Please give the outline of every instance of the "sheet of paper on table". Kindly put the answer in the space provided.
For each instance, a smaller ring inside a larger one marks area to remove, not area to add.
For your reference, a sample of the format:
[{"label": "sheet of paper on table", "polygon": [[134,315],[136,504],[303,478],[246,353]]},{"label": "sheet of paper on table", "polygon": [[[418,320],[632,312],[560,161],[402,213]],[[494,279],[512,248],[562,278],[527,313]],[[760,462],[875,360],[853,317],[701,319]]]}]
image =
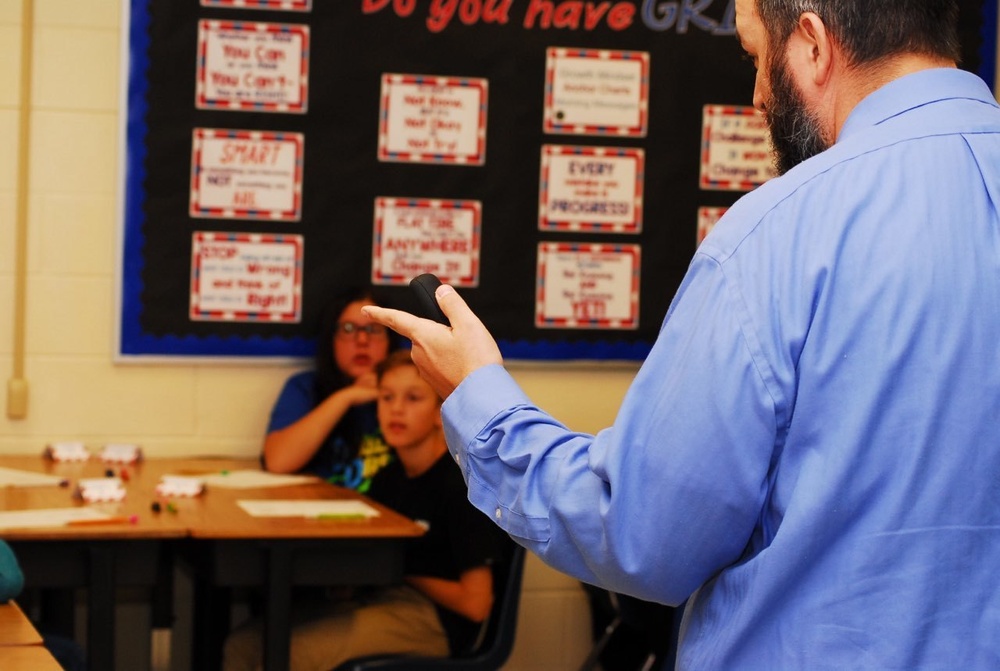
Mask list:
[{"label": "sheet of paper on table", "polygon": [[72,507],[68,508],[57,508],[16,511],[0,511],[0,529],[51,527],[64,526],[73,521],[92,520],[105,520],[113,517],[106,513],[86,507]]},{"label": "sheet of paper on table", "polygon": [[[208,487],[228,488],[235,489],[269,487],[297,485],[318,481],[318,477],[310,475],[279,474],[256,470],[237,470],[196,476]],[[165,476],[163,477],[190,477],[192,476]]]},{"label": "sheet of paper on table", "polygon": [[378,516],[378,510],[362,501],[352,500],[239,500],[238,504],[245,512],[254,517],[302,517],[322,519],[327,518],[333,519],[344,518],[366,518]]},{"label": "sheet of paper on table", "polygon": [[10,486],[19,487],[60,485],[66,479],[60,476],[44,474],[30,471],[0,467],[0,486]]}]

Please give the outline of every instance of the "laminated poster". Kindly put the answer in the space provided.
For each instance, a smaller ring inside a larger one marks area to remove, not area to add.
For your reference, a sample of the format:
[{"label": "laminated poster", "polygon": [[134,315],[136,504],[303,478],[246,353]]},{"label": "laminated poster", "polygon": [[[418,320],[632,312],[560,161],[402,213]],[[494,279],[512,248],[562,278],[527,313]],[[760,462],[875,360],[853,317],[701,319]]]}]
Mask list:
[{"label": "laminated poster", "polygon": [[649,97],[649,52],[641,52],[558,48],[553,47],[547,50],[543,127],[545,133],[607,136],[644,137],[647,132]]},{"label": "laminated poster", "polygon": [[714,207],[704,206],[698,208],[697,219],[696,247],[702,242],[718,221],[725,213],[729,207]]},{"label": "laminated poster", "polygon": [[639,320],[639,288],[641,247],[636,245],[566,243],[542,242],[538,247],[538,258],[535,323],[538,328],[615,329],[637,329]]},{"label": "laminated poster", "polygon": [[200,0],[201,6],[219,8],[242,9],[255,9],[308,12],[312,10],[312,0]]},{"label": "laminated poster", "polygon": [[218,109],[232,111],[251,111],[301,113],[307,112],[309,57],[309,26],[303,25],[200,20],[199,24],[196,81],[196,108],[201,109]]},{"label": "laminated poster", "polygon": [[190,319],[197,321],[276,322],[299,322],[301,317],[303,237],[296,235],[255,234],[198,231],[193,234],[192,246]]},{"label": "laminated poster", "polygon": [[378,160],[389,161],[466,165],[481,165],[485,163],[488,84],[487,79],[447,77],[401,74],[383,74],[381,82],[380,130],[378,140]]},{"label": "laminated poster", "polygon": [[299,221],[301,215],[304,136],[298,133],[228,130],[196,128],[193,133],[191,186],[189,212],[191,217],[232,219]]},{"label": "laminated poster", "polygon": [[541,163],[539,215],[539,229],[639,234],[642,228],[644,165],[644,151],[640,149],[543,145]]},{"label": "laminated poster", "polygon": [[480,234],[482,205],[479,201],[416,199],[379,197],[375,203],[372,278],[374,284],[386,285],[407,284],[413,277],[425,273],[434,273],[444,282],[459,287],[477,287],[479,282]]},{"label": "laminated poster", "polygon": [[707,190],[724,190],[749,191],[776,175],[771,152],[769,134],[764,117],[752,107],[715,105],[704,105],[703,110],[703,121],[700,187]]}]

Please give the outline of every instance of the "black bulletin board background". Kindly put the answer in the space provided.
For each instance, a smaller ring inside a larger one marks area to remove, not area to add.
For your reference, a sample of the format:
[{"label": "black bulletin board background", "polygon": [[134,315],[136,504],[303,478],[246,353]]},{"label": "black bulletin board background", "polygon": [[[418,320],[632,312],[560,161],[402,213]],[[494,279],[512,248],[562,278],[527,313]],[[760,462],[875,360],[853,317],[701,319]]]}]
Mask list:
[{"label": "black bulletin board background", "polygon": [[[123,234],[119,346],[119,359],[198,357],[311,357],[318,312],[337,287],[367,283],[370,279],[374,200],[377,196],[481,200],[483,206],[480,284],[460,291],[497,338],[506,357],[525,359],[641,359],[646,355],[695,248],[698,206],[730,206],[742,193],[701,190],[698,185],[700,138],[703,104],[750,105],[754,76],[732,32],[732,0],[689,2],[634,1],[636,12],[630,27],[613,31],[604,20],[594,28],[523,26],[528,0],[511,0],[506,23],[463,23],[457,14],[440,33],[429,30],[426,23],[432,0],[417,0],[410,16],[399,16],[393,7],[413,4],[394,0],[378,11],[365,13],[366,0],[314,0],[310,13],[201,7],[198,0],[130,0],[125,28],[129,47],[122,211]],[[305,136],[302,219],[295,223],[191,218],[188,213],[192,132],[197,127],[302,132]],[[192,233],[198,230],[297,234],[305,237],[302,319],[298,324],[201,322],[188,319]],[[197,29],[199,19],[302,24],[310,26],[308,113],[302,114],[197,110],[194,105]],[[478,167],[379,162],[376,155],[381,74],[388,73],[483,77],[489,82],[485,165]],[[542,133],[545,49],[552,46],[643,51],[650,53],[649,124],[645,138],[612,138]],[[543,144],[599,145],[642,148],[646,156],[642,231],[639,235],[540,231],[537,227],[540,151]],[[542,241],[641,244],[640,320],[637,330],[535,329],[534,320],[536,247]],[[996,15],[995,1],[966,0],[963,10],[964,65],[993,83]],[[412,308],[406,287],[385,287],[400,308]],[[686,15],[668,15],[678,5],[701,8]],[[500,6],[497,0],[463,0],[458,4]],[[556,9],[569,0],[551,0]]]}]

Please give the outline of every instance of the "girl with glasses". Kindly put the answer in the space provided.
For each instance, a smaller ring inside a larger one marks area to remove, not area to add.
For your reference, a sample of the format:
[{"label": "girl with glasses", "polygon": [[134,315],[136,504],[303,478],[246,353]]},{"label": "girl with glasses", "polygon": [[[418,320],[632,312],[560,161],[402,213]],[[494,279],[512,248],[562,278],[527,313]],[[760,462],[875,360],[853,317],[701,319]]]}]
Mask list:
[{"label": "girl with glasses", "polygon": [[279,473],[307,472],[316,474],[334,483],[365,492],[374,474],[391,460],[391,450],[382,439],[377,420],[375,405],[377,394],[375,369],[398,344],[396,337],[384,327],[369,320],[360,312],[363,305],[384,305],[370,288],[348,290],[332,301],[324,313],[321,324],[314,369],[292,375],[285,384],[272,410],[262,453],[262,463],[267,470]]}]

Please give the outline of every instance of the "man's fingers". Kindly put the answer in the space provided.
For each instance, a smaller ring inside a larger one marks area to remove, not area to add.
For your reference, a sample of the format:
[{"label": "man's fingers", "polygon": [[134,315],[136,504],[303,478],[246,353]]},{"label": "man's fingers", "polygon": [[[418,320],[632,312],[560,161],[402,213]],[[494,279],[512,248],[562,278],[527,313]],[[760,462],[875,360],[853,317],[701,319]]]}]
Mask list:
[{"label": "man's fingers", "polygon": [[459,324],[469,325],[471,320],[476,323],[479,323],[479,319],[475,315],[464,300],[454,289],[451,285],[445,284],[440,284],[435,291],[435,297],[439,305],[444,313],[448,318],[453,328]]},{"label": "man's fingers", "polygon": [[362,312],[370,319],[389,328],[403,336],[411,340],[414,332],[421,321],[427,321],[404,311],[370,305],[362,307]]}]

